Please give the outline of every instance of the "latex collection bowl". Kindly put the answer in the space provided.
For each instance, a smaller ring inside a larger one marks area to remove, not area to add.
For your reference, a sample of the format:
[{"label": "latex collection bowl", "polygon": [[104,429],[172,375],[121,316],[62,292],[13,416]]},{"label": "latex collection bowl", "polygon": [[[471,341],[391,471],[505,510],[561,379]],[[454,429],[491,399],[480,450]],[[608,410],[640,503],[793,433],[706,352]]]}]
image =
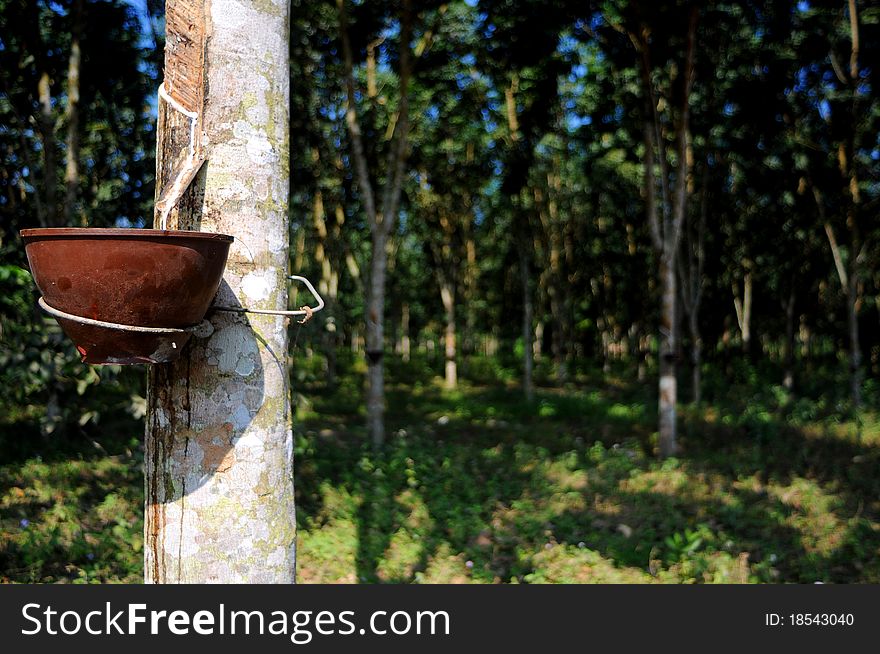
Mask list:
[{"label": "latex collection bowl", "polygon": [[[224,234],[189,231],[170,231],[146,229],[70,228],[44,228],[21,230],[31,272],[46,305],[50,308],[64,331],[74,342],[85,363],[96,364],[164,363],[176,359],[191,335],[190,331],[202,321],[221,282],[232,237]],[[87,320],[77,320],[59,316],[59,312]],[[128,330],[124,326],[152,329],[156,331]],[[88,321],[99,321],[112,326],[97,325]]]}]

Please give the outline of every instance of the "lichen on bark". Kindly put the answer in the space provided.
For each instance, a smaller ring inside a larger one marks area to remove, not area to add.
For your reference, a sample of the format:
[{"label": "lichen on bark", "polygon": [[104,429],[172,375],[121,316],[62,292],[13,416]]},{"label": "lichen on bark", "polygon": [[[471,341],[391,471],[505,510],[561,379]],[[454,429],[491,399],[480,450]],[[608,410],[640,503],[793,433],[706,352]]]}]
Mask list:
[{"label": "lichen on bark", "polygon": [[[145,537],[145,580],[157,583],[177,582],[278,583],[295,581],[295,526],[289,396],[287,385],[287,332],[285,318],[215,312],[208,315],[214,330],[208,339],[193,339],[178,362],[155,367],[149,372],[145,472],[146,504]],[[217,303],[279,309],[287,309],[288,222],[288,2],[265,0],[259,3],[230,0],[190,1],[170,0],[167,5],[205,13],[193,19],[204,24],[204,59],[200,145],[208,162],[173,216],[173,226],[230,234],[235,237]],[[179,128],[160,132],[159,159],[170,162],[184,145]],[[169,116],[163,122],[173,125],[176,118]]]}]

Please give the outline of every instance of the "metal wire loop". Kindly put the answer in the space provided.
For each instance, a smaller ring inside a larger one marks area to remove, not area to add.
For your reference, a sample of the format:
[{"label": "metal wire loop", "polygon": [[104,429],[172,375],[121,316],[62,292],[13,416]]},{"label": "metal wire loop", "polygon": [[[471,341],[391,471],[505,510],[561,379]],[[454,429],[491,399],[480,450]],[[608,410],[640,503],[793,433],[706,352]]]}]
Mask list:
[{"label": "metal wire loop", "polygon": [[182,328],[150,327],[120,324],[79,316],[65,312],[51,306],[41,296],[38,301],[39,306],[45,311],[56,318],[60,318],[81,324],[121,331],[161,335],[181,335],[195,332],[201,329],[202,323],[193,326]]},{"label": "metal wire loop", "polygon": [[[204,320],[199,324],[183,328],[137,326],[110,322],[79,316],[65,312],[49,305],[41,296],[37,302],[43,310],[55,317],[85,325],[121,331],[160,335],[179,335],[190,334],[202,331],[211,324]],[[247,313],[273,315],[298,316],[304,316],[299,322],[303,325],[310,320],[314,314],[324,308],[325,303],[312,284],[304,277],[292,274],[288,279],[301,281],[313,295],[317,302],[315,307],[304,306],[297,310],[290,310],[286,311],[276,310],[253,309],[242,307],[235,307],[213,306],[214,310],[238,313]]]},{"label": "metal wire loop", "polygon": [[307,278],[297,275],[289,275],[288,279],[302,282],[317,301],[317,305],[313,307],[304,306],[297,310],[280,310],[254,309],[243,307],[213,306],[214,310],[238,313],[247,313],[267,315],[300,316],[304,316],[299,324],[304,324],[310,320],[313,315],[325,307],[325,302],[311,283]]}]

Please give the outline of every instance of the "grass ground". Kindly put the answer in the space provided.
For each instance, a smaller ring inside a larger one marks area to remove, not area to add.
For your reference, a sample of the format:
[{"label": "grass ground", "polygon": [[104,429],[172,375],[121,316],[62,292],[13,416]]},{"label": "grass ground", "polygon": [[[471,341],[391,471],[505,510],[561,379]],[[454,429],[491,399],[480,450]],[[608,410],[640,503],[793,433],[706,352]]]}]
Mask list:
[{"label": "grass ground", "polygon": [[[378,455],[365,445],[360,370],[350,365],[332,389],[304,362],[298,369],[297,433],[298,575],[300,582],[533,583],[670,582],[880,582],[880,425],[875,412],[864,415],[860,437],[816,381],[813,398],[792,401],[750,368],[707,378],[707,408],[682,410],[682,456],[659,463],[653,455],[655,410],[652,385],[624,373],[581,373],[565,386],[541,384],[534,403],[524,402],[509,373],[494,362],[475,360],[465,369],[467,380],[454,392],[444,391],[427,363],[393,364],[389,373],[388,446]],[[99,425],[100,443],[80,434],[60,443],[42,441],[33,427],[34,415],[7,411],[0,425],[0,579],[4,581],[139,581],[142,539],[141,423],[119,411]]]}]

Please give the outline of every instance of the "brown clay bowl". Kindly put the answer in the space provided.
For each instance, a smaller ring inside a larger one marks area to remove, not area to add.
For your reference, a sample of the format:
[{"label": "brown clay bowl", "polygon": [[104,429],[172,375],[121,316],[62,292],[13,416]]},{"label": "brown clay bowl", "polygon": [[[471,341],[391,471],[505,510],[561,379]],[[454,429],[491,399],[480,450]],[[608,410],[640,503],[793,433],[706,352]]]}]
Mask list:
[{"label": "brown clay bowl", "polygon": [[[185,329],[197,325],[204,317],[221,281],[232,237],[227,235],[192,231],[171,231],[144,229],[80,228],[45,228],[21,230],[31,272],[46,304],[67,314],[104,322],[139,327]],[[59,324],[76,345],[84,363],[98,364],[162,363],[176,359],[190,337],[189,333],[144,333],[81,323],[55,315]]]}]

